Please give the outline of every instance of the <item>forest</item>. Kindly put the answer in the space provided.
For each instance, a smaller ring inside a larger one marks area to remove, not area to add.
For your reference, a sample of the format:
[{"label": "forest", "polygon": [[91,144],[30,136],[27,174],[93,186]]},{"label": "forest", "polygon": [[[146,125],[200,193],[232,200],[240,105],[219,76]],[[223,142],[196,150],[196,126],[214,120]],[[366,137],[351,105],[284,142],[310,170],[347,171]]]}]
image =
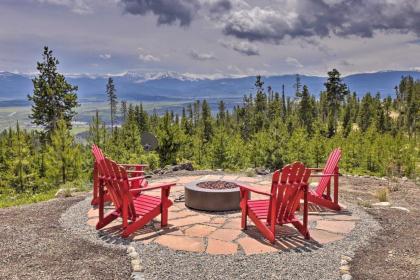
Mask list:
[{"label": "forest", "polygon": [[[33,93],[27,96],[32,103],[31,121],[40,129],[27,130],[20,127],[19,123],[0,133],[0,207],[48,199],[60,188],[89,188],[93,166],[93,161],[90,151],[91,144],[96,143],[103,149],[106,155],[119,162],[134,163],[147,163],[151,170],[178,163],[191,162],[195,169],[217,169],[248,172],[252,168],[259,167],[275,170],[288,163],[299,160],[310,166],[321,167],[333,147],[342,147],[343,153],[340,168],[341,173],[362,175],[418,177],[420,172],[420,146],[417,138],[420,130],[420,82],[410,77],[401,77],[400,84],[395,86],[395,96],[382,97],[379,93],[365,93],[362,98],[349,90],[336,69],[329,70],[324,89],[317,98],[301,81],[297,74],[293,96],[284,92],[284,88],[277,89],[265,84],[261,76],[255,77],[255,94],[243,96],[243,103],[227,111],[224,101],[220,99],[217,112],[213,112],[206,100],[198,100],[184,107],[180,114],[169,111],[162,115],[144,110],[142,104],[134,104],[118,99],[118,90],[110,77],[104,88],[104,95],[108,98],[111,123],[104,123],[98,113],[91,121],[86,144],[78,143],[70,132],[72,122],[78,102],[76,85],[70,85],[57,69],[58,61],[49,49],[45,47],[42,61],[37,64],[38,75],[33,79]],[[157,137],[159,145],[155,151],[145,151],[141,144],[141,134],[148,131]]]}]

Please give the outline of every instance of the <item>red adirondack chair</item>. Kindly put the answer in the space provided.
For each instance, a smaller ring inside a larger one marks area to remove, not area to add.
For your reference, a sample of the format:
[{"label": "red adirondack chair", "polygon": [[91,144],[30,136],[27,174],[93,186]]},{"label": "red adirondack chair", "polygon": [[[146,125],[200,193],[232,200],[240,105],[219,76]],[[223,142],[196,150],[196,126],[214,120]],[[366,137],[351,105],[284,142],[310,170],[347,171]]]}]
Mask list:
[{"label": "red adirondack chair", "polygon": [[[308,201],[321,206],[334,210],[340,210],[341,208],[338,203],[338,195],[339,173],[339,168],[338,164],[342,154],[340,148],[335,148],[330,154],[324,168],[309,168],[313,171],[318,172],[322,171],[322,174],[314,174],[310,177],[317,177],[321,178],[317,186],[314,190],[309,189],[308,196]],[[332,176],[334,179],[334,194],[332,199],[331,197],[331,181]]]},{"label": "red adirondack chair", "polygon": [[[99,196],[99,186],[100,182],[98,166],[99,162],[105,159],[105,157],[102,151],[95,143],[92,147],[92,153],[95,159],[94,165],[93,178],[93,197],[90,205],[98,205],[99,201],[98,194]],[[144,168],[148,166],[144,164],[118,164],[123,167],[124,167],[129,174],[136,177],[144,175]],[[146,178],[142,178],[144,179],[135,180],[130,183],[130,187],[137,188],[141,186],[146,188],[147,182]],[[105,201],[109,201],[109,197],[105,195]]]},{"label": "red adirondack chair", "polygon": [[[275,239],[275,228],[276,224],[281,225],[289,223],[295,226],[300,233],[308,240],[310,236],[307,225],[308,221],[307,191],[308,187],[308,182],[311,171],[305,167],[301,162],[296,162],[290,165],[286,165],[282,170],[275,171],[272,178],[272,184],[270,193],[265,192],[245,186],[239,184],[241,199],[240,205],[242,210],[242,220],[241,225],[243,229],[247,229],[247,217],[249,216],[259,230],[270,242],[274,243]],[[303,223],[296,217],[295,213],[300,203],[302,196],[304,200]],[[265,195],[269,198],[261,200],[249,200],[249,192]]]},{"label": "red adirondack chair", "polygon": [[[153,186],[134,188],[130,188],[130,181],[140,180],[138,177],[128,177],[126,169],[106,157],[99,165],[99,171],[101,178],[99,188],[99,220],[96,226],[98,230],[110,223],[118,217],[122,217],[122,226],[123,230],[121,236],[127,237],[137,230],[145,225],[154,218],[160,214],[161,216],[161,227],[167,226],[168,216],[168,208],[173,204],[169,198],[170,188],[176,184],[171,183]],[[106,185],[110,198],[114,205],[115,209],[104,216],[104,186]],[[144,192],[156,189],[161,189],[161,196],[157,197],[144,194]]]}]

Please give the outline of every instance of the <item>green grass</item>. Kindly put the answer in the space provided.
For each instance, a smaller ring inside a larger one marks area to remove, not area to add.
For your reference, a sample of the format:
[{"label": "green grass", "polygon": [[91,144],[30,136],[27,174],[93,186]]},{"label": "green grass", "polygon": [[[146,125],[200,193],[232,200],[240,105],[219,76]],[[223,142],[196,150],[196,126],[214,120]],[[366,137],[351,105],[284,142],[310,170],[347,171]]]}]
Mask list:
[{"label": "green grass", "polygon": [[0,208],[29,204],[35,203],[48,200],[54,198],[56,191],[57,193],[58,188],[54,188],[42,193],[30,194],[26,193],[20,194],[12,194],[14,195],[6,194],[0,194]]}]

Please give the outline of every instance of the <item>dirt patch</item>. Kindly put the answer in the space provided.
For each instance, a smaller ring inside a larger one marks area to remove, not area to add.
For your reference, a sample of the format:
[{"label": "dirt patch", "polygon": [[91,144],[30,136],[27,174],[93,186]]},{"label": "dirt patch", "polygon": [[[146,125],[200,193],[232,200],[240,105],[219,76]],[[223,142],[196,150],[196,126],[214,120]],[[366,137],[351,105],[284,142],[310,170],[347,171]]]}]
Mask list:
[{"label": "dirt patch", "polygon": [[379,231],[377,236],[371,241],[369,245],[357,250],[351,265],[351,273],[354,279],[420,279],[420,187],[413,182],[400,180],[392,181],[387,181],[370,178],[357,178],[353,177],[341,179],[342,194],[347,200],[354,201],[359,201],[368,206],[379,201],[375,194],[379,189],[387,189],[389,192],[389,200],[392,206],[406,207],[409,211],[387,207],[379,207],[366,208],[366,211],[372,215],[379,222],[383,229]]},{"label": "dirt patch", "polygon": [[56,199],[49,201],[25,206],[0,209],[0,218],[1,222],[0,231],[1,240],[0,247],[0,258],[1,262],[0,279],[129,279],[131,271],[130,263],[124,250],[107,248],[94,244],[72,235],[60,227],[59,220],[62,213],[72,205],[82,200],[83,196],[78,198]]},{"label": "dirt patch", "polygon": [[229,189],[238,188],[238,187],[235,183],[223,181],[218,180],[220,181],[207,181],[198,183],[197,186],[198,187],[206,189],[213,189],[218,190]]}]

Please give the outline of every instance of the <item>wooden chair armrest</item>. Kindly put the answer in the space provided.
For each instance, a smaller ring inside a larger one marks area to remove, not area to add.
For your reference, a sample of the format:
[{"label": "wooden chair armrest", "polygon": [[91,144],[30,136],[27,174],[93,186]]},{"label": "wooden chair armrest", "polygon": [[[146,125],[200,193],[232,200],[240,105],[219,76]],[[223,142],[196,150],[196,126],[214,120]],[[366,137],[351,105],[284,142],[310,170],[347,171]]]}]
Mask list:
[{"label": "wooden chair armrest", "polygon": [[332,174],[311,174],[310,177],[331,177],[337,175],[338,175],[338,173],[334,173]]},{"label": "wooden chair armrest", "polygon": [[306,168],[313,171],[321,171],[325,168]]},{"label": "wooden chair armrest", "polygon": [[169,184],[165,184],[154,186],[152,186],[144,188],[132,189],[134,191],[147,191],[152,190],[165,188],[169,188],[176,185],[176,183],[167,183]]},{"label": "wooden chair armrest", "polygon": [[144,176],[137,176],[135,177],[130,177],[129,176],[128,181],[138,180],[142,180],[147,178]]},{"label": "wooden chair armrest", "polygon": [[127,168],[136,167],[142,167],[140,168],[148,167],[148,165],[146,164],[118,164],[118,165],[126,168],[129,167]]},{"label": "wooden chair armrest", "polygon": [[269,196],[271,197],[272,196],[271,193],[266,192],[258,190],[255,189],[248,186],[244,186],[244,185],[237,184],[240,188],[242,190],[250,191],[256,193]]}]

